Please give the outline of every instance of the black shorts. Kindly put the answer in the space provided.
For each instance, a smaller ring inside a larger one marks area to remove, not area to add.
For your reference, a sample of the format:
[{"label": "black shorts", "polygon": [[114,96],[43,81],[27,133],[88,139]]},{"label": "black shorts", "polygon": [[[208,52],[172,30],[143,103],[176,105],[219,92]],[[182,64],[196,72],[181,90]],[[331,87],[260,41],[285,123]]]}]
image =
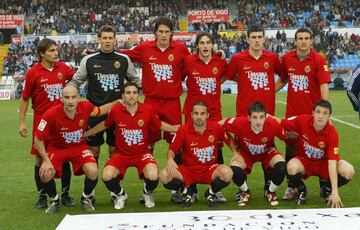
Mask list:
[{"label": "black shorts", "polygon": [[[104,140],[104,132],[106,132],[106,144],[108,144],[110,146],[114,146],[115,144],[115,132],[114,125],[112,125],[105,130],[94,135],[86,138],[86,143],[90,146],[100,146],[105,143]],[[95,126],[106,119],[107,115],[103,115],[105,116],[94,117],[90,117],[88,123],[88,129],[89,129]]]}]

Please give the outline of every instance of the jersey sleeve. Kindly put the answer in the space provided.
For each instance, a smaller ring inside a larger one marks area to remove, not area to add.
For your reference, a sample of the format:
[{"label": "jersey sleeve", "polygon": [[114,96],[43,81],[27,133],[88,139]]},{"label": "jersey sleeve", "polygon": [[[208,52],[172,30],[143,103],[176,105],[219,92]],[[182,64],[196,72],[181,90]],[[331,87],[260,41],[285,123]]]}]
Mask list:
[{"label": "jersey sleeve", "polygon": [[355,111],[360,111],[359,106],[360,108],[360,101],[359,103],[360,97],[360,63],[353,71],[353,73],[349,81],[349,83],[347,87],[347,95]]},{"label": "jersey sleeve", "polygon": [[338,135],[335,129],[335,128],[332,127],[331,131],[329,135],[329,144],[327,149],[328,159],[329,160],[338,160],[340,159],[339,152],[339,144]]},{"label": "jersey sleeve", "polygon": [[185,80],[188,75],[189,59],[190,56],[188,56],[184,58],[183,65],[181,69],[181,76],[182,80]]},{"label": "jersey sleeve", "polygon": [[52,115],[51,112],[53,110],[49,110],[43,115],[40,121],[38,126],[36,127],[35,136],[39,138],[40,140],[44,140],[48,139],[52,132],[53,126],[54,125],[53,118],[55,117],[53,113]]},{"label": "jersey sleeve", "polygon": [[281,121],[281,125],[285,130],[289,131],[293,131],[298,132],[300,127],[299,116],[294,116],[292,117],[291,117],[284,119]]},{"label": "jersey sleeve", "polygon": [[127,63],[128,61],[128,66],[126,74],[126,79],[131,82],[135,83],[138,87],[142,88],[141,83],[141,79],[138,77],[136,69],[133,63],[129,57],[129,56],[126,55]]},{"label": "jersey sleeve", "polygon": [[34,82],[33,71],[29,70],[25,77],[25,79],[24,88],[21,95],[23,98],[27,99],[31,97],[34,86]]},{"label": "jersey sleeve", "polygon": [[88,74],[86,66],[87,61],[89,57],[89,55],[88,55],[81,60],[80,65],[78,69],[74,75],[73,73],[72,79],[68,84],[75,86],[77,88],[79,88],[81,84],[85,82],[88,78]]},{"label": "jersey sleeve", "polygon": [[76,72],[73,68],[65,64],[66,68],[67,66],[66,71],[65,75],[66,73],[66,81],[70,81],[71,80],[73,76]]},{"label": "jersey sleeve", "polygon": [[176,154],[180,153],[180,151],[182,147],[185,135],[185,126],[180,126],[180,127],[176,133],[175,132],[174,137],[171,144],[169,145],[169,149],[170,149]]},{"label": "jersey sleeve", "polygon": [[269,118],[269,120],[271,123],[272,129],[273,129],[275,133],[275,137],[276,136],[281,140],[285,140],[285,131],[284,129],[275,119]]},{"label": "jersey sleeve", "polygon": [[100,108],[100,107],[94,105],[88,101],[82,101],[83,105],[85,108],[88,114],[88,116],[96,116],[101,113]]},{"label": "jersey sleeve", "polygon": [[282,82],[286,82],[288,81],[287,77],[288,79],[288,74],[286,64],[286,56],[283,56],[283,57],[280,63],[280,70],[279,68],[280,73],[279,76]]},{"label": "jersey sleeve", "polygon": [[120,50],[120,52],[127,55],[131,58],[132,62],[141,62],[143,57],[142,48],[144,45],[140,43],[141,44],[139,44],[132,48],[127,50]]},{"label": "jersey sleeve", "polygon": [[276,54],[274,58],[275,60],[275,64],[274,62],[275,69],[275,73],[278,74],[279,78],[283,81],[284,77],[281,75],[283,74],[281,65],[281,61],[277,55]]},{"label": "jersey sleeve", "polygon": [[327,64],[325,59],[321,56],[319,56],[316,61],[317,66],[316,71],[316,75],[319,81],[319,84],[329,83],[331,82],[331,78],[329,68]]},{"label": "jersey sleeve", "polygon": [[107,127],[111,126],[114,122],[114,116],[116,115],[116,111],[119,105],[116,105],[112,107],[108,114],[107,119],[106,117],[104,125]]},{"label": "jersey sleeve", "polygon": [[151,127],[156,129],[159,130],[161,126],[161,121],[154,111],[151,108],[149,112],[151,117],[150,118],[150,123]]},{"label": "jersey sleeve", "polygon": [[241,128],[237,126],[238,122],[238,119],[236,118],[227,118],[224,123],[223,128],[224,126],[225,130],[235,134],[236,133],[238,128]]},{"label": "jersey sleeve", "polygon": [[236,76],[238,71],[237,70],[237,60],[236,56],[233,56],[231,59],[226,71],[224,75],[225,79],[229,80],[233,80]]}]

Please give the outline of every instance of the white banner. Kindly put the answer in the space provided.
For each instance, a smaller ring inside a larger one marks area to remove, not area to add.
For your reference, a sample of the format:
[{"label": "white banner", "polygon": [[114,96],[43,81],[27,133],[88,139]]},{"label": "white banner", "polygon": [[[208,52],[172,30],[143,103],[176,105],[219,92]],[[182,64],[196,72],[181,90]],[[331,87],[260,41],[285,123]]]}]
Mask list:
[{"label": "white banner", "polygon": [[302,230],[302,229],[351,230],[360,229],[360,208],[328,209],[299,209],[277,210],[242,210],[220,211],[205,211],[160,212],[134,213],[104,214],[82,215],[66,215],[56,230],[65,230],[74,229],[78,230],[107,229],[111,230],[130,229],[152,229],[163,230],[183,229],[187,230],[200,229],[204,230],[221,229],[225,230],[229,229],[236,230],[273,229]]},{"label": "white banner", "polygon": [[11,90],[9,89],[0,89],[0,100],[10,100],[11,98]]}]

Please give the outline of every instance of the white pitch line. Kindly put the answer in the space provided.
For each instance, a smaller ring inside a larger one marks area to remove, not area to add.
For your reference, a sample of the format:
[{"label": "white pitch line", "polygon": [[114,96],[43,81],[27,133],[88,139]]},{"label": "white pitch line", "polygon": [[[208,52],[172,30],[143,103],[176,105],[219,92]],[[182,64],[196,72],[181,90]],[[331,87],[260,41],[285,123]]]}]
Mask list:
[{"label": "white pitch line", "polygon": [[[330,119],[337,122],[344,124],[357,129],[360,129],[360,126],[350,123],[334,117],[335,116],[331,116],[331,118]],[[284,104],[285,106],[286,103],[282,101],[277,100],[276,102],[282,104]]]},{"label": "white pitch line", "polygon": [[[35,114],[28,112],[25,114],[28,115],[33,116]],[[19,110],[16,111],[19,113]]]},{"label": "white pitch line", "polygon": [[360,129],[360,126],[347,122],[344,121],[336,118],[332,116],[330,119],[337,122],[344,124],[357,129]]}]

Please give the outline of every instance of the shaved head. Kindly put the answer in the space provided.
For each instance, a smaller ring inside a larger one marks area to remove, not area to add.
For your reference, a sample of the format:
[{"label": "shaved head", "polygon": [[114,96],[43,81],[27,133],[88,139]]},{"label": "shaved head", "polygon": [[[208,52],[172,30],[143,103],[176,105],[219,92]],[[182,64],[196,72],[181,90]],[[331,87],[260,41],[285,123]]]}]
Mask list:
[{"label": "shaved head", "polygon": [[68,85],[64,87],[63,90],[63,95],[66,94],[72,93],[76,93],[78,96],[78,89],[75,87],[71,85]]}]

